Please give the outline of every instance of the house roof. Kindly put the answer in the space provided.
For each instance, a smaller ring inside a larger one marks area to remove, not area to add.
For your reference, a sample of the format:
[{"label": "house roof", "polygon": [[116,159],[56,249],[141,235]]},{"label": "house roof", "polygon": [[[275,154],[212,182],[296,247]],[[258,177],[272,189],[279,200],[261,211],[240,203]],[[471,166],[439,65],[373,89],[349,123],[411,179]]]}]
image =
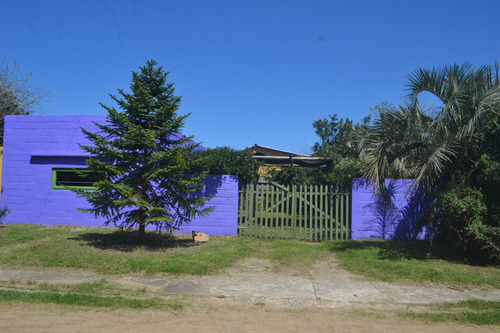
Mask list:
[{"label": "house roof", "polygon": [[266,165],[279,166],[293,166],[312,167],[316,167],[324,165],[331,163],[332,159],[323,157],[312,157],[304,155],[294,153],[282,150],[261,146],[256,144],[251,147],[246,149],[246,151],[251,151],[253,154],[253,158],[263,161]]},{"label": "house roof", "polygon": [[248,151],[252,152],[254,156],[282,156],[291,157],[289,156],[298,157],[306,157],[306,155],[299,154],[287,151],[277,149],[268,147],[261,146],[256,144],[253,144],[255,145],[244,150]]}]

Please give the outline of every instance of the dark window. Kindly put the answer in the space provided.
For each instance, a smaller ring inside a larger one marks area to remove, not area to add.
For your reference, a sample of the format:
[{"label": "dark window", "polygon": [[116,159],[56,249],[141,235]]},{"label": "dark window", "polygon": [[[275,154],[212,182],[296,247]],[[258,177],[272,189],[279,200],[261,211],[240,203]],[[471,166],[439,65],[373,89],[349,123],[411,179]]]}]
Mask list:
[{"label": "dark window", "polygon": [[94,183],[102,179],[99,173],[95,172],[88,171],[85,169],[78,169],[78,173],[75,169],[53,169],[52,180],[52,188],[57,189],[64,189],[67,187],[76,187],[84,189],[95,189],[93,186]]}]

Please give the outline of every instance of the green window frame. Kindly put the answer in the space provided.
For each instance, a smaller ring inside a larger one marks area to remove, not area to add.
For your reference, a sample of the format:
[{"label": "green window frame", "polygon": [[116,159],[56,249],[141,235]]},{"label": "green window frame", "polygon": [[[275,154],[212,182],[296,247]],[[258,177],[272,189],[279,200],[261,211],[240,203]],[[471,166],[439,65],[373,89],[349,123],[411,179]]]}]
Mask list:
[{"label": "green window frame", "polygon": [[[92,186],[94,182],[99,181],[98,173],[92,171],[85,168],[52,168],[52,189],[63,190],[68,190],[68,188],[76,188],[84,190],[94,190],[98,188]],[[82,172],[88,175],[83,177],[76,172]]]}]

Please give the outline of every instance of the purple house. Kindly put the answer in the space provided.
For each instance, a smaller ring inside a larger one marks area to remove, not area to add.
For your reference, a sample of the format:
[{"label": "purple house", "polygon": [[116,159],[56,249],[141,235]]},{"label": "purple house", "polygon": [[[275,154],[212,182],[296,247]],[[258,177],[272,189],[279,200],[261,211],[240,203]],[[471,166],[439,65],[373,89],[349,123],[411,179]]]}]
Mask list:
[{"label": "purple house", "polygon": [[[106,123],[106,116],[5,116],[5,125],[0,207],[7,206],[10,212],[3,222],[8,223],[28,223],[50,225],[103,226],[104,220],[87,213],[79,212],[77,208],[87,208],[88,204],[85,199],[79,198],[72,192],[59,185],[60,181],[64,179],[71,180],[71,176],[75,168],[86,168],[85,160],[90,156],[79,148],[79,144],[91,144],[84,138],[81,127],[91,131],[98,131],[93,122]],[[238,199],[238,181],[236,176],[222,175],[209,175],[205,180],[204,194],[211,197],[206,204],[214,207],[213,213],[204,217],[199,217],[183,227],[178,233],[189,233],[194,230],[214,235],[237,235]]]}]

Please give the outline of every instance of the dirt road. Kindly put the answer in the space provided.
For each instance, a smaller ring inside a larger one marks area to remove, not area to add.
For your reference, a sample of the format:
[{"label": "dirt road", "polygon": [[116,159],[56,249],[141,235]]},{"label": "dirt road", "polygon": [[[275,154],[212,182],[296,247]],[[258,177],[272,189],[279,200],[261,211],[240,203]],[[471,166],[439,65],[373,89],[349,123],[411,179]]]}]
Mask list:
[{"label": "dirt road", "polygon": [[398,318],[392,311],[383,311],[376,309],[344,307],[336,309],[314,308],[275,308],[264,306],[250,306],[210,303],[203,301],[186,310],[178,312],[122,310],[111,311],[79,308],[64,306],[24,304],[0,305],[0,332],[7,332],[161,332],[309,332],[406,332],[455,332],[494,332],[499,328],[472,326],[465,326],[453,324],[432,324]]}]

